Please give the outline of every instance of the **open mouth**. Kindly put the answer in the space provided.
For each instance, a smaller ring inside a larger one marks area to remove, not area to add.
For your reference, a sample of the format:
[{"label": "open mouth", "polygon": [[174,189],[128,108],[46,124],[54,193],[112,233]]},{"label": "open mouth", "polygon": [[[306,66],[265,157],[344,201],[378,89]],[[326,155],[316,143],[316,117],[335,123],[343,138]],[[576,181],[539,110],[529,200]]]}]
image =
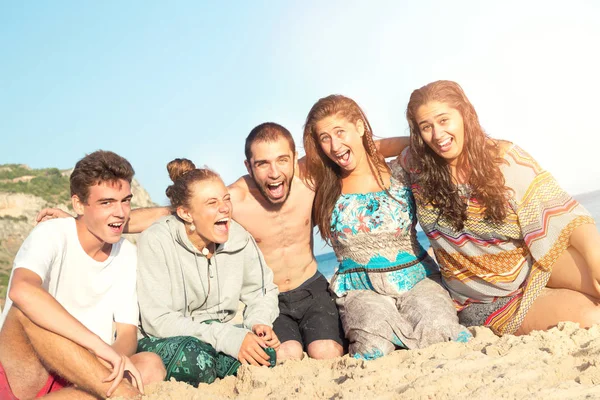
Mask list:
[{"label": "open mouth", "polygon": [[119,222],[115,223],[109,223],[108,225],[112,232],[117,233],[122,233],[124,223],[122,222]]},{"label": "open mouth", "polygon": [[222,218],[215,223],[215,231],[220,234],[228,234],[229,228],[229,218]]},{"label": "open mouth", "polygon": [[266,184],[269,193],[272,198],[279,198],[283,197],[284,193],[284,182],[283,181],[279,182]]},{"label": "open mouth", "polygon": [[445,141],[439,142],[438,141],[437,146],[441,152],[445,152],[449,151],[452,145],[453,139],[452,137],[449,137],[444,140]]},{"label": "open mouth", "polygon": [[345,151],[338,153],[335,154],[336,162],[341,166],[346,166],[349,164],[350,160],[350,151],[349,149]]}]

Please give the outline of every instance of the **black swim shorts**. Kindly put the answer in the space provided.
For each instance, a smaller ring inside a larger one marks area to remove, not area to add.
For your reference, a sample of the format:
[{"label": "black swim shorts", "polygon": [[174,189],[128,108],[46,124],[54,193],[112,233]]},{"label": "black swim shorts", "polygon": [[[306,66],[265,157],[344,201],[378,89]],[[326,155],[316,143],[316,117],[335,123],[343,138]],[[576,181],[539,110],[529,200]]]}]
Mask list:
[{"label": "black swim shorts", "polygon": [[309,343],[318,340],[332,340],[344,346],[344,333],[335,301],[328,289],[329,284],[321,272],[317,273],[295,289],[279,294],[279,304],[280,314],[273,324],[273,328],[281,343],[291,340],[295,340],[302,344],[305,352]]}]

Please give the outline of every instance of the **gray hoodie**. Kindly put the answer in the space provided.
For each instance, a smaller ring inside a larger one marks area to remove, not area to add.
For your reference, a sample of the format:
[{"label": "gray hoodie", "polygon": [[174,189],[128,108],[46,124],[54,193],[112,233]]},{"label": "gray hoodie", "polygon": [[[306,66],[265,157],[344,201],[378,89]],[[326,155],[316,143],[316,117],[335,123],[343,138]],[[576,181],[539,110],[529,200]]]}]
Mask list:
[{"label": "gray hoodie", "polygon": [[[137,291],[141,317],[141,327],[146,334],[156,337],[193,336],[213,346],[216,350],[237,358],[244,337],[255,324],[264,324],[270,326],[279,314],[278,301],[278,290],[273,281],[273,275],[251,235],[242,227],[232,220],[230,224],[229,240],[217,248],[215,255],[209,260],[196,249],[187,236],[183,222],[172,215],[160,219],[140,235],[138,242],[138,272]],[[243,328],[226,323],[234,318],[240,301],[245,304]]]}]

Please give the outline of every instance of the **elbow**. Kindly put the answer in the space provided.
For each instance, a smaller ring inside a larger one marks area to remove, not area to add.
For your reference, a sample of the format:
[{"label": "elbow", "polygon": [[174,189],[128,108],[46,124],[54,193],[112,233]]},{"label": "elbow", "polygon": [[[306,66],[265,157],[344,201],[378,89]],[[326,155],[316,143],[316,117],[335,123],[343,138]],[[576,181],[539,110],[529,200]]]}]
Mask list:
[{"label": "elbow", "polygon": [[8,296],[12,302],[17,308],[22,309],[26,302],[29,297],[30,299],[29,291],[30,285],[24,282],[17,281],[11,283],[11,286],[8,292]]}]

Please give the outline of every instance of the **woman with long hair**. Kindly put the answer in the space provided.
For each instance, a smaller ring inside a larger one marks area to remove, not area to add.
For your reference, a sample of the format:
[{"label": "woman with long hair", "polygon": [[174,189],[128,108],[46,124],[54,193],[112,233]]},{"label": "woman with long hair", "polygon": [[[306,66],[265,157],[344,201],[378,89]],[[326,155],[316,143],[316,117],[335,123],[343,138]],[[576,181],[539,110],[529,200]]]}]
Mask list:
[{"label": "woman with long hair", "polygon": [[[255,365],[272,365],[275,359],[272,354],[280,345],[271,325],[279,313],[277,288],[273,282],[273,275],[251,235],[231,218],[232,208],[229,192],[218,174],[206,168],[198,169],[188,159],[174,159],[167,166],[173,184],[165,190],[174,214],[160,219],[141,234],[138,243],[138,296],[141,318],[141,330],[145,337],[138,342],[138,351],[151,351],[161,356],[167,370],[166,379],[174,378],[196,386],[200,383],[210,383],[217,378],[235,374],[240,363]],[[246,305],[242,327],[227,323],[235,317],[240,301]]]},{"label": "woman with long hair", "polygon": [[466,340],[470,335],[458,322],[455,309],[447,292],[439,283],[439,269],[416,239],[414,205],[403,171],[397,164],[391,169],[375,146],[370,125],[360,107],[351,99],[337,94],[320,99],[313,107],[307,117],[304,132],[304,145],[306,153],[307,180],[315,191],[313,216],[323,239],[332,244],[340,264],[329,285],[335,295],[351,355],[357,358],[371,359],[385,355],[397,348],[421,348],[433,343],[450,340]]},{"label": "woman with long hair", "polygon": [[460,320],[464,325],[487,325],[497,334],[525,334],[533,330],[546,330],[561,321],[574,321],[586,326],[600,322],[598,303],[600,299],[600,236],[591,217],[581,205],[562,189],[550,174],[542,168],[527,152],[510,142],[489,138],[481,127],[476,111],[459,85],[450,81],[436,81],[414,91],[411,95],[406,114],[410,128],[411,146],[402,153],[401,163],[410,174],[411,187],[416,202],[418,220],[429,238],[442,272],[442,276],[459,312]]}]

